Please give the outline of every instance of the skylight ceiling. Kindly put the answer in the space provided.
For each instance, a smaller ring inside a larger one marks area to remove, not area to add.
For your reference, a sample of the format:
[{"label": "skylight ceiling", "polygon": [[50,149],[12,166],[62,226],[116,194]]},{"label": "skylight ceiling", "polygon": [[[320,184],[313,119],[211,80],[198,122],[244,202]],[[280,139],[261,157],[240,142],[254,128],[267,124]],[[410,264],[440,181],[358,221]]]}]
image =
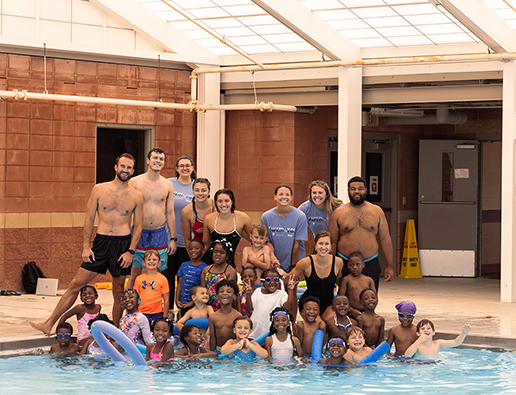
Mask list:
[{"label": "skylight ceiling", "polygon": [[[441,6],[435,6],[428,0],[298,0],[299,5],[311,11],[348,40],[360,48],[391,48],[407,46],[438,46],[442,44],[470,44],[481,43],[478,38]],[[168,0],[220,35],[249,54],[288,53],[306,51],[317,51],[314,47],[294,32],[274,18],[250,0]],[[137,0],[215,54],[222,56],[236,54],[233,50],[174,10],[161,0]],[[512,26],[516,28],[516,13],[502,0],[483,0],[489,6]]]}]

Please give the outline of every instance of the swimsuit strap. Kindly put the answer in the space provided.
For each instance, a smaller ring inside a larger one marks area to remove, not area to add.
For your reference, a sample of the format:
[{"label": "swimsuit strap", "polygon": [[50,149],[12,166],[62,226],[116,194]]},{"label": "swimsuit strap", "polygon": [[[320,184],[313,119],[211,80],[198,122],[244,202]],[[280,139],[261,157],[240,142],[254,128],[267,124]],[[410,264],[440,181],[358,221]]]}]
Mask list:
[{"label": "swimsuit strap", "polygon": [[236,216],[233,212],[233,217],[234,227],[233,231],[237,232],[236,231]]},{"label": "swimsuit strap", "polygon": [[332,265],[331,271],[330,274],[333,273],[336,275],[335,272],[335,256],[333,256]]},{"label": "swimsuit strap", "polygon": [[217,222],[219,217],[219,213],[218,212],[215,220],[214,227],[214,229],[212,230],[217,231],[216,228]]},{"label": "swimsuit strap", "polygon": [[316,274],[317,276],[315,269],[314,261],[312,255],[309,255],[309,256],[311,263],[311,267],[312,271],[311,275],[314,274]]},{"label": "swimsuit strap", "polygon": [[193,210],[194,218],[198,216],[197,215],[195,207],[195,199],[192,200],[192,204]]},{"label": "swimsuit strap", "polygon": [[229,264],[227,263],[225,268],[223,272],[224,273],[220,273],[225,275],[226,273],[227,267],[228,269]]}]

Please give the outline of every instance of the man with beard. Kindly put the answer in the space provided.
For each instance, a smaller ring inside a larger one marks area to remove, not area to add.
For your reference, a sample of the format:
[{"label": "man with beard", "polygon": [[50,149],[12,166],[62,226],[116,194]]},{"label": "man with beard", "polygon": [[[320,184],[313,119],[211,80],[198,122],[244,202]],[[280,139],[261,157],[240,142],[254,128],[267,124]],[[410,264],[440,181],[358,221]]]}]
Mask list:
[{"label": "man with beard", "polygon": [[339,256],[345,261],[342,273],[343,277],[349,274],[347,256],[354,252],[360,252],[364,257],[365,268],[362,273],[373,278],[377,291],[381,269],[378,259],[379,241],[386,260],[386,267],[384,273],[385,281],[391,281],[393,277],[393,248],[388,226],[384,212],[380,207],[365,201],[367,190],[366,181],[357,175],[348,181],[348,192],[350,201],[334,211],[330,218],[329,229],[332,236],[332,254]]},{"label": "man with beard", "polygon": [[[148,168],[147,172],[131,179],[130,185],[142,193],[144,201],[143,212],[143,230],[133,258],[130,278],[127,284],[127,289],[132,289],[136,277],[141,274],[144,267],[143,260],[144,253],[150,249],[156,250],[160,255],[161,262],[158,268],[161,272],[167,268],[168,255],[172,255],[176,250],[176,242],[175,231],[176,227],[174,209],[174,188],[172,183],[159,174],[165,165],[165,152],[160,148],[152,148],[147,155],[147,162]],[[170,240],[167,232],[165,223],[170,230]],[[165,311],[165,317],[169,313]]]},{"label": "man with beard", "polygon": [[[98,184],[93,187],[86,209],[86,216],[83,233],[83,239],[82,264],[68,288],[47,320],[40,323],[30,322],[31,326],[47,335],[51,333],[53,326],[60,316],[70,308],[76,300],[81,288],[89,283],[99,274],[105,274],[108,269],[113,277],[113,321],[118,324],[122,314],[121,301],[125,277],[130,274],[133,255],[142,231],[143,211],[143,198],[141,193],[129,185],[129,180],[134,172],[135,159],[129,154],[125,153],[117,157],[115,167],[116,175],[113,181]],[[96,236],[90,249],[90,242],[93,231],[95,218],[98,213],[99,220]],[[134,228],[131,236],[131,221]]]}]

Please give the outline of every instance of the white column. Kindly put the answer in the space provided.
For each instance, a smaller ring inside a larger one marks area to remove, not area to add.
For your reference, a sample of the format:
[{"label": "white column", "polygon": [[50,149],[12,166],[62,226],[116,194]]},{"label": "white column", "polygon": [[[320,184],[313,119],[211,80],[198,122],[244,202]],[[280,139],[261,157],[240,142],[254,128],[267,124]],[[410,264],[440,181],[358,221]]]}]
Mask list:
[{"label": "white column", "polygon": [[362,106],[362,68],[348,68],[340,67],[339,72],[338,111],[338,194],[339,198],[345,201],[347,197],[347,181],[352,177],[361,174]]},{"label": "white column", "polygon": [[516,212],[516,185],[515,181],[516,173],[516,158],[515,154],[516,142],[516,65],[515,61],[508,61],[504,63],[503,74],[502,152],[502,195],[501,202],[502,206],[501,253],[501,302],[516,302],[516,243],[514,239],[516,235],[516,222],[514,216]]},{"label": "white column", "polygon": [[[223,125],[225,116],[223,111],[209,111],[205,113],[199,112],[197,116],[197,172],[198,176],[210,179],[212,194],[216,191],[224,186],[224,137],[225,131]],[[200,104],[220,104],[220,74],[200,74],[198,84],[198,92],[197,99]]]}]

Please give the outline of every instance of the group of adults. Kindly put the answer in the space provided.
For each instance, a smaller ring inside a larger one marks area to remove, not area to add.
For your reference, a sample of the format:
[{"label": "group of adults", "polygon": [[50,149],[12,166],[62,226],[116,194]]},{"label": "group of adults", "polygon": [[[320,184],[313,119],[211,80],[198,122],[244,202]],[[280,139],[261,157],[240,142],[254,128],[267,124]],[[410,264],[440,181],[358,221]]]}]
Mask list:
[{"label": "group of adults", "polygon": [[[236,210],[235,196],[230,189],[220,189],[210,198],[210,182],[205,178],[197,178],[192,158],[187,155],[180,157],[175,164],[176,177],[166,179],[160,174],[165,165],[165,151],[154,147],[147,156],[148,171],[133,178],[136,160],[129,154],[122,154],[116,159],[114,180],[94,186],[87,204],[83,236],[82,264],[68,288],[46,321],[38,323],[30,322],[32,327],[48,335],[61,315],[73,305],[82,287],[90,282],[99,274],[104,274],[109,270],[113,278],[113,321],[118,322],[123,312],[120,301],[124,287],[125,277],[129,277],[127,286],[131,287],[143,267],[142,259],[145,250],[154,249],[160,253],[162,271],[169,281],[170,291],[170,306],[174,305],[175,277],[182,263],[189,260],[187,247],[193,238],[203,240],[206,251],[213,240],[227,239],[235,252],[241,239],[250,240],[252,222],[246,213]],[[385,255],[387,266],[384,273],[385,281],[391,281],[393,276],[392,245],[385,216],[381,208],[366,201],[367,185],[361,177],[354,177],[348,181],[349,203],[344,204],[332,195],[328,185],[321,180],[310,183],[308,200],[296,208],[292,206],[292,189],[284,184],[278,186],[273,194],[276,206],[262,214],[261,223],[268,228],[267,244],[270,250],[271,265],[281,267],[284,271],[306,276],[308,288],[306,295],[320,296],[321,290],[333,287],[340,276],[349,274],[346,256],[358,250],[365,258],[366,265],[363,272],[373,278],[377,289],[381,270],[377,259],[379,242]],[[325,239],[321,246],[316,239],[315,254],[305,257],[304,241],[308,240],[308,229],[316,235],[325,230],[324,236],[330,240],[331,247]],[[90,246],[97,214],[99,220],[95,238]],[[203,261],[209,264],[209,254],[205,254]],[[241,269],[241,262],[236,262],[236,270]]]}]

